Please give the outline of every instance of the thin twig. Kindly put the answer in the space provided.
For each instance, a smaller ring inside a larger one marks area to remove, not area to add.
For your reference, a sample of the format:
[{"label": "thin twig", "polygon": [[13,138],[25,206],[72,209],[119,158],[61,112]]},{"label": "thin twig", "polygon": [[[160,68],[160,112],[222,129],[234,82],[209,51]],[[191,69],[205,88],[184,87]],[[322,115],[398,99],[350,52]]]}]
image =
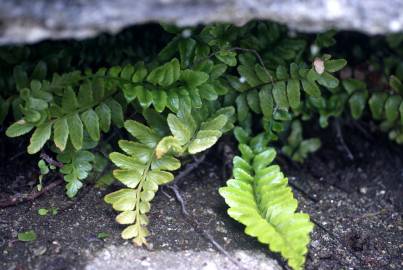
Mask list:
[{"label": "thin twig", "polygon": [[194,161],[189,163],[185,166],[185,169],[181,170],[175,178],[173,182],[170,183],[170,185],[177,185],[181,182],[192,172],[197,168],[198,168],[201,163],[205,160],[207,153],[208,152],[205,152],[199,156],[195,156],[193,157]]},{"label": "thin twig", "polygon": [[64,182],[64,180],[63,179],[59,179],[55,181],[46,186],[39,191],[35,189],[33,189],[30,193],[26,194],[19,194],[11,196],[7,199],[0,201],[0,208],[4,208],[17,205],[24,202],[28,201],[32,201],[34,200],[43,194],[53,189]]},{"label": "thin twig", "polygon": [[44,160],[49,164],[54,166],[58,168],[62,168],[64,165],[63,163],[58,161],[54,159],[45,153],[43,151],[40,155],[40,158]]},{"label": "thin twig", "polygon": [[26,149],[23,150],[10,157],[9,161],[12,161],[27,153]]},{"label": "thin twig", "polygon": [[345,142],[341,129],[340,122],[337,120],[336,119],[334,123],[336,130],[336,135],[344,150],[347,154],[347,156],[350,160],[354,160],[354,157],[352,153]]},{"label": "thin twig", "polygon": [[239,262],[235,259],[215,240],[213,236],[206,231],[202,229],[200,225],[192,216],[187,210],[186,207],[185,202],[181,194],[177,185],[168,185],[167,188],[171,189],[174,193],[177,200],[180,203],[182,212],[184,216],[186,221],[192,226],[195,231],[199,233],[206,239],[220,252],[224,255],[233,263],[239,268],[243,270],[246,270],[246,268],[239,264]]},{"label": "thin twig", "polygon": [[315,197],[311,195],[299,186],[294,183],[290,181],[289,180],[289,185],[299,192],[303,196],[307,198],[313,202],[317,203],[318,201],[319,200]]}]

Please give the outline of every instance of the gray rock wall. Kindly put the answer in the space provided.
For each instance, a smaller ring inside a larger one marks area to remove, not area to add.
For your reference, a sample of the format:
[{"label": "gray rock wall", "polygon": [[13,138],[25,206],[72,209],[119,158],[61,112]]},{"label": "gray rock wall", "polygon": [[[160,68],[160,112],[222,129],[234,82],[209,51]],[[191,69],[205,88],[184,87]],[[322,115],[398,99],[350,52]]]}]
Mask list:
[{"label": "gray rock wall", "polygon": [[302,31],[316,32],[331,28],[362,31],[370,34],[389,33],[403,30],[403,0],[0,0],[0,44],[15,43],[29,43],[48,38],[54,39],[65,38],[83,38],[93,36],[101,32],[115,32],[130,25],[154,21],[172,22],[182,26],[219,21],[232,22],[236,24],[242,24],[252,19],[268,19],[286,24],[292,28]]}]

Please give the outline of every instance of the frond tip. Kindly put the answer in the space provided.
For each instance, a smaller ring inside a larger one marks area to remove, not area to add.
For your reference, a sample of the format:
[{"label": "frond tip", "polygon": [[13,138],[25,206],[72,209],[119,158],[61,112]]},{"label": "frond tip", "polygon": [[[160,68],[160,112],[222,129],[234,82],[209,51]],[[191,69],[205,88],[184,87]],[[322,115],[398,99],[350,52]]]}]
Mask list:
[{"label": "frond tip", "polygon": [[292,190],[288,185],[288,180],[280,170],[279,166],[271,164],[276,154],[275,149],[265,147],[255,151],[245,144],[240,144],[239,147],[242,153],[242,157],[236,156],[233,161],[234,165],[233,173],[234,179],[227,180],[227,186],[220,188],[219,192],[229,206],[228,213],[231,217],[246,226],[245,233],[258,239],[260,243],[268,244],[270,250],[274,252],[280,252],[283,257],[288,260],[288,264],[294,269],[302,269],[305,262],[305,257],[310,239],[309,235],[313,228],[313,224],[310,222],[309,215],[302,213],[296,213],[297,205],[297,201],[293,196]]}]

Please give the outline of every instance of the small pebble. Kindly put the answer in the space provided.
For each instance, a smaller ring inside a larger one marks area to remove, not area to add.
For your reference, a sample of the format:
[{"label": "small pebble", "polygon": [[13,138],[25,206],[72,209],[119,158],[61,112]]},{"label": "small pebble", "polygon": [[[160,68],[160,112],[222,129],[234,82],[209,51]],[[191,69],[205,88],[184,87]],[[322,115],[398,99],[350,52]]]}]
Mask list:
[{"label": "small pebble", "polygon": [[367,194],[368,190],[368,188],[366,187],[360,187],[359,192],[362,194]]}]

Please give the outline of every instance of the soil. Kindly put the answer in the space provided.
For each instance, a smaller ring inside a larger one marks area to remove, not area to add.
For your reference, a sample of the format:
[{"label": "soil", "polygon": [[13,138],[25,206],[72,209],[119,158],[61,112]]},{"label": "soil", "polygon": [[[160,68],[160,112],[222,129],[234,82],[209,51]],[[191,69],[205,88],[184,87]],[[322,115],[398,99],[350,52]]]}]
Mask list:
[{"label": "soil", "polygon": [[[384,135],[369,133],[366,126],[354,127],[345,125],[342,130],[346,144],[355,158],[351,161],[332,129],[319,133],[323,143],[322,149],[312,155],[302,164],[295,164],[280,155],[277,161],[289,177],[302,211],[309,213],[316,224],[307,258],[306,269],[403,269],[403,148],[388,141]],[[237,269],[236,265],[222,255],[185,220],[172,192],[166,189],[158,193],[152,208],[149,228],[151,232],[148,249],[134,247],[120,238],[121,227],[113,220],[116,214],[101,198],[116,187],[110,187],[106,190],[87,185],[74,201],[66,198],[62,185],[34,200],[11,207],[0,209],[0,269],[88,269]],[[179,187],[188,209],[203,230],[209,233],[246,269],[288,269],[279,256],[268,252],[267,248],[243,233],[243,226],[230,219],[226,214],[226,206],[216,190],[224,183],[222,153],[215,148],[198,169],[193,171]],[[22,153],[24,142],[6,139],[2,135],[0,147],[1,163],[0,199],[13,194],[28,192],[35,183],[37,171],[34,159]],[[37,233],[37,240],[32,242],[21,242],[17,240],[17,233],[32,229]],[[37,212],[38,208],[58,208],[57,215],[40,216]],[[96,236],[103,231],[110,236],[102,240]]]}]

